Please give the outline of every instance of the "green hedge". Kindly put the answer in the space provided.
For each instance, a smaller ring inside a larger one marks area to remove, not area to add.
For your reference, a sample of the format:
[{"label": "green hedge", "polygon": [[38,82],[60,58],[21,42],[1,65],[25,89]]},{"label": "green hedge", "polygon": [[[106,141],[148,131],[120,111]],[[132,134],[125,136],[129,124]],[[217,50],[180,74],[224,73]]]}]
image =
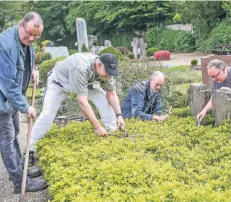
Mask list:
[{"label": "green hedge", "polygon": [[155,47],[159,49],[160,50],[167,50],[177,52],[191,52],[196,50],[195,39],[194,33],[190,32],[180,31],[167,29],[163,28],[161,29],[154,27],[149,29],[146,33],[146,39],[149,47]]},{"label": "green hedge", "polygon": [[40,64],[44,61],[46,60],[50,60],[52,57],[50,53],[41,52],[37,52],[35,55],[35,62],[36,64]]},{"label": "green hedge", "polygon": [[[126,121],[126,129],[129,135],[138,135],[130,138],[121,138],[115,137],[101,138],[96,136],[92,127],[88,122],[70,124],[63,128],[53,127],[46,137],[39,142],[37,147],[40,158],[40,164],[44,170],[45,177],[49,184],[49,192],[53,202],[75,201],[96,202],[112,201],[117,202],[121,201],[140,202],[165,201],[175,201],[179,202],[188,201],[217,201],[227,202],[231,201],[231,179],[230,181],[231,158],[230,121],[227,121],[218,128],[213,128],[209,125],[197,127],[195,123],[195,119],[191,117],[187,117],[187,113],[184,110],[184,117],[180,117],[180,113],[175,110],[168,120],[163,123],[152,121],[144,121],[131,119]],[[116,134],[122,135],[117,130]]]},{"label": "green hedge", "polygon": [[40,80],[44,86],[46,83],[47,77],[47,73],[54,67],[56,62],[60,61],[65,59],[67,57],[61,56],[63,57],[58,57],[54,59],[50,60],[46,60],[41,63],[40,68]]},{"label": "green hedge", "polygon": [[206,49],[205,47],[203,48],[208,50],[211,49],[215,49],[217,44],[222,43],[226,43],[230,44],[231,42],[231,34],[230,36],[231,31],[231,27],[230,23],[225,22],[221,22],[223,23],[218,24],[212,31],[209,35],[205,42],[206,46]]},{"label": "green hedge", "polygon": [[124,58],[121,52],[116,48],[112,46],[108,47],[100,51],[99,55],[101,55],[105,53],[110,53],[116,56],[116,57],[119,61],[123,61],[124,59]]}]

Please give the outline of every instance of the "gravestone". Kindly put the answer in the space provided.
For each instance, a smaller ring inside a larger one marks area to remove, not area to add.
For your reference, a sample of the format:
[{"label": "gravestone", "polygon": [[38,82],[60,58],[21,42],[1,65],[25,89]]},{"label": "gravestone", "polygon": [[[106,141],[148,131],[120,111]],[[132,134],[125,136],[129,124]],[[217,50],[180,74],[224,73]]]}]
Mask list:
[{"label": "gravestone", "polygon": [[85,44],[86,48],[89,49],[88,43],[88,39],[87,32],[86,23],[84,19],[82,18],[76,18],[76,24],[77,36],[78,52],[82,52],[83,45]]},{"label": "gravestone", "polygon": [[223,120],[226,119],[230,119],[231,117],[231,89],[226,87],[219,88],[221,89],[216,90],[215,95],[213,99],[213,113],[215,117],[215,127],[220,125]]},{"label": "gravestone", "polygon": [[203,109],[210,99],[210,94],[211,94],[209,89],[208,88],[205,84],[197,83],[194,83],[190,84],[188,96],[189,104],[191,111],[191,115],[194,116],[195,116]]},{"label": "gravestone", "polygon": [[107,46],[112,46],[111,41],[109,40],[105,40],[104,42],[104,46],[109,47]]},{"label": "gravestone", "polygon": [[94,45],[94,44],[98,39],[96,36],[92,35],[88,35],[88,43],[89,51]]},{"label": "gravestone", "polygon": [[52,58],[52,59],[63,56],[67,56],[65,57],[69,56],[69,54],[68,50],[66,46],[60,46],[58,47],[45,47],[45,53],[47,53],[47,52],[51,54]]},{"label": "gravestone", "polygon": [[133,50],[134,58],[137,59],[138,53],[138,38],[133,38],[133,42],[132,40],[131,45],[133,48]]},{"label": "gravestone", "polygon": [[138,41],[138,47],[140,50],[140,57],[146,57],[146,53],[147,43],[144,43],[144,39],[143,38],[139,38]]}]

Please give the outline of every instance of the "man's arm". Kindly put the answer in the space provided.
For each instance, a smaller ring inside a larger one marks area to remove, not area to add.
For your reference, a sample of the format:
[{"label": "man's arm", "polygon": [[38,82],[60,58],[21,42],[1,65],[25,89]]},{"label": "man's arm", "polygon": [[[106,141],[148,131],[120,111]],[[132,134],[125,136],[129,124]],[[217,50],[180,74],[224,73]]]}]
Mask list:
[{"label": "man's arm", "polygon": [[115,114],[121,114],[120,116],[117,116],[117,127],[120,129],[124,130],[125,126],[124,120],[123,119],[120,106],[119,99],[117,95],[116,91],[114,91],[106,90],[106,96],[109,103],[112,107],[114,110]]},{"label": "man's arm", "polygon": [[209,101],[201,112],[197,115],[197,119],[200,121],[203,121],[201,120],[205,117],[206,113],[212,110],[212,96]]},{"label": "man's arm", "polygon": [[17,69],[17,68],[11,60],[10,56],[4,51],[0,49],[0,82],[1,90],[4,95],[11,105],[12,106],[16,109],[22,112],[27,113],[28,111],[29,105],[26,100],[24,96],[22,94],[20,86],[15,82],[15,76]]},{"label": "man's arm", "polygon": [[146,113],[142,111],[144,106],[144,100],[145,92],[142,92],[142,90],[137,90],[135,89],[132,94],[131,102],[131,106],[132,114],[134,117],[139,117],[143,120],[151,120],[153,119],[153,115],[151,114],[146,114]]},{"label": "man's arm", "polygon": [[[154,108],[154,113],[159,115],[163,113],[162,110],[162,99],[160,93],[158,93],[156,100],[156,102]],[[162,121],[166,120],[168,117],[168,115],[164,115],[160,116],[153,115],[153,120]]]},{"label": "man's arm", "polygon": [[117,95],[116,91],[114,91],[106,90],[106,96],[109,103],[112,107],[114,110],[115,114],[121,113],[121,110],[118,96]]},{"label": "man's arm", "polygon": [[98,135],[103,136],[104,136],[108,135],[107,131],[103,128],[97,119],[88,101],[88,97],[86,96],[77,96],[78,102],[83,113],[86,118],[88,119],[95,129],[95,131]]}]

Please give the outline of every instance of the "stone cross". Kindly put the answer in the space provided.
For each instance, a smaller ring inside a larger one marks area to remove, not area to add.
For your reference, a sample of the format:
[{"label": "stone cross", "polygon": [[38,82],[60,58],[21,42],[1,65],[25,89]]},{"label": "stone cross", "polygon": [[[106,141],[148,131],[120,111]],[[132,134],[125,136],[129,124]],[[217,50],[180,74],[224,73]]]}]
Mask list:
[{"label": "stone cross", "polygon": [[88,41],[87,32],[86,23],[84,19],[82,18],[76,18],[76,22],[77,36],[78,48],[78,52],[82,52],[82,48],[85,43],[86,48],[90,48],[88,46]]},{"label": "stone cross", "polygon": [[213,99],[213,113],[215,117],[215,127],[220,125],[221,123],[224,119],[230,119],[231,117],[231,89],[226,87],[219,88],[221,89],[216,90],[215,95]]},{"label": "stone cross", "polygon": [[192,116],[196,116],[205,106],[208,102],[210,98],[210,91],[206,85],[201,83],[194,83],[190,84],[188,96],[189,104],[191,110],[191,114]]},{"label": "stone cross", "polygon": [[133,51],[134,57],[135,58],[137,59],[138,51],[138,38],[133,38],[133,42],[132,40],[131,45],[133,47]]}]

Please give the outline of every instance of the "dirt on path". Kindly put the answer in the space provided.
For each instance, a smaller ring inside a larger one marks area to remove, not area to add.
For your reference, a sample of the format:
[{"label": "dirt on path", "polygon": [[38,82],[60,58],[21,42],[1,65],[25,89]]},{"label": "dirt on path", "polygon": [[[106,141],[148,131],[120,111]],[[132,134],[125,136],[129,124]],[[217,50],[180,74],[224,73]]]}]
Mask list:
[{"label": "dirt on path", "polygon": [[193,59],[197,59],[198,61],[198,65],[202,64],[201,63],[201,57],[207,56],[207,54],[198,52],[193,52],[195,53],[171,53],[170,58],[170,60],[165,60],[161,61],[164,67],[171,67],[183,65],[191,65],[191,60]]}]

